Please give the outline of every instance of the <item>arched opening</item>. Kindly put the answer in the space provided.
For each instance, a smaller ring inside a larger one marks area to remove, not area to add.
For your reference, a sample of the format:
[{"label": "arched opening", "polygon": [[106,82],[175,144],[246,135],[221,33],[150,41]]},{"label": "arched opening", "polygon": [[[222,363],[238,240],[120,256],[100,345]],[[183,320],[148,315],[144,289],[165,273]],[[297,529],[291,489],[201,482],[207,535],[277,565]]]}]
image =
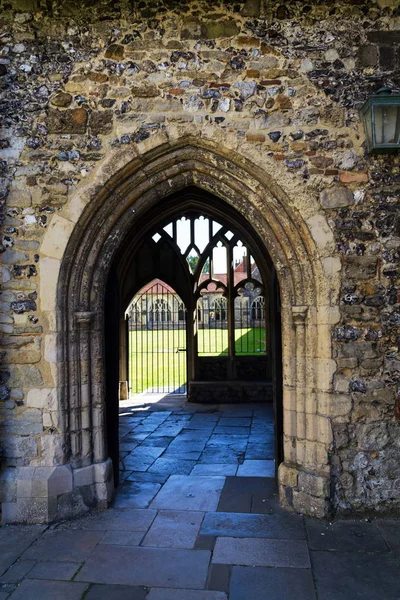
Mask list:
[{"label": "arched opening", "polygon": [[157,278],[143,287],[133,298],[125,314],[127,324],[128,374],[127,388],[131,397],[138,394],[160,393],[167,394],[186,394],[187,390],[186,334],[186,309],[178,294],[167,284]]},{"label": "arched opening", "polygon": [[[119,299],[119,365],[120,389],[128,388],[130,394],[187,392],[189,402],[202,404],[239,403],[268,403],[275,406],[276,468],[283,454],[282,430],[281,355],[274,355],[281,329],[277,310],[279,291],[275,269],[267,250],[250,223],[236,210],[214,195],[190,186],[163,199],[161,217],[158,205],[145,213],[135,230],[127,233],[114,260],[110,273],[117,273]],[[107,396],[108,410],[117,415],[117,390]],[[114,448],[119,433],[112,418],[108,436]],[[114,472],[118,471],[117,453],[113,456]],[[106,337],[106,348],[114,344]],[[109,356],[109,360],[118,361],[118,356]],[[111,365],[107,372],[114,373]],[[186,379],[181,381],[183,371]]]},{"label": "arched opening", "polygon": [[[201,202],[201,211],[208,197],[211,211],[216,220],[229,217],[234,210],[234,219],[242,240],[249,234],[249,223],[256,234],[250,244],[257,263],[270,271],[269,281],[272,287],[267,310],[282,317],[271,321],[271,379],[277,392],[282,391],[283,405],[276,404],[277,421],[283,422],[283,440],[278,438],[279,490],[282,503],[290,509],[314,515],[327,515],[330,505],[330,467],[332,376],[335,364],[331,357],[330,332],[337,315],[334,302],[339,288],[338,266],[331,254],[333,242],[329,227],[313,199],[306,199],[307,215],[303,215],[269,173],[231,150],[225,151],[209,142],[189,137],[146,149],[134,159],[131,152],[117,152],[103,167],[95,183],[78,192],[67,211],[74,225],[60,261],[57,294],[56,342],[59,353],[57,377],[60,432],[59,441],[65,464],[80,476],[74,479],[74,493],[85,500],[71,506],[70,514],[77,514],[92,506],[105,507],[113,494],[113,463],[117,460],[115,443],[119,441],[111,424],[118,420],[118,383],[127,379],[126,323],[123,316],[134,295],[155,276],[166,282],[176,291],[191,314],[196,310],[181,283],[187,281],[186,259],[172,261],[167,245],[156,276],[145,246],[143,260],[137,260],[144,233],[160,226],[160,216],[168,223],[176,213],[178,196],[180,212],[193,206],[193,200]],[[324,240],[312,234],[314,224],[325,226]],[[48,247],[56,243],[54,230],[49,230],[44,238]],[[118,335],[106,339],[107,331],[116,324]],[[81,492],[83,474],[93,482]],[[41,272],[41,285],[47,284],[46,269]],[[281,366],[273,364],[280,356],[282,360],[282,377],[278,376]],[[193,356],[188,356],[189,370],[195,367]],[[193,340],[188,340],[188,349],[193,348]],[[189,202],[184,190],[191,191]]]}]

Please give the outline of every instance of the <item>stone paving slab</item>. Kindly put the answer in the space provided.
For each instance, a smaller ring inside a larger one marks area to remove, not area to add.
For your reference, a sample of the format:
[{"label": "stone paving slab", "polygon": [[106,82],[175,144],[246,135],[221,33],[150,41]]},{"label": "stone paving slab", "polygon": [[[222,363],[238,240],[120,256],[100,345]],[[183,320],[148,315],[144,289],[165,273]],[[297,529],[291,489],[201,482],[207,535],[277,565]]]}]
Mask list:
[{"label": "stone paving slab", "polygon": [[217,448],[226,447],[229,451],[229,448],[233,448],[237,451],[245,452],[247,445],[247,437],[241,435],[239,439],[232,436],[227,436],[221,434],[220,436],[212,435],[206,445],[207,448]]},{"label": "stone paving slab", "polygon": [[365,600],[400,600],[400,580],[399,576],[400,562],[400,553],[380,553],[338,552],[315,551],[311,552],[315,582],[318,596],[318,600],[351,600],[358,598]]},{"label": "stone paving slab", "polygon": [[303,520],[302,516],[287,514],[259,515],[255,514],[217,512],[213,513],[209,512],[205,516],[200,532],[203,535],[230,537],[247,537],[294,540],[299,539],[303,540],[306,538]]},{"label": "stone paving slab", "polygon": [[378,528],[374,523],[357,521],[358,522],[345,521],[330,523],[321,522],[311,519],[306,519],[305,521],[309,539],[309,549],[318,550],[349,551],[353,550],[357,552],[385,552],[389,549],[381,533]]},{"label": "stone paving slab", "polygon": [[217,476],[188,476],[176,475],[169,478],[151,504],[151,508],[162,509],[171,509],[172,507],[178,510],[207,511],[215,511],[218,505],[220,495],[224,485],[225,477]]},{"label": "stone paving slab", "polygon": [[378,529],[385,540],[389,547],[393,551],[400,551],[400,520],[385,520],[379,519],[374,521],[374,523]]},{"label": "stone paving slab", "polygon": [[196,463],[194,460],[185,460],[178,457],[171,457],[165,458],[161,457],[154,462],[154,464],[150,467],[149,472],[155,472],[168,474],[181,475],[188,475],[192,470]]},{"label": "stone paving slab", "polygon": [[204,441],[204,434],[205,433],[200,430],[183,430],[176,438],[177,440],[182,441],[200,441],[200,442]]},{"label": "stone paving slab", "polygon": [[249,427],[253,424],[251,418],[247,417],[241,417],[243,416],[239,417],[221,417],[219,421],[219,426],[230,427]]},{"label": "stone paving slab", "polygon": [[223,564],[213,563],[209,567],[208,589],[222,591],[228,595],[229,591],[232,566]]},{"label": "stone paving slab", "polygon": [[22,526],[18,525],[16,526],[8,526],[0,528],[0,575],[2,575],[7,568],[11,566],[14,562],[21,554],[25,550],[38,538],[45,529],[45,526],[36,525]]},{"label": "stone paving slab", "polygon": [[279,504],[277,486],[273,478],[247,477],[227,477],[220,499],[218,507],[218,512],[233,512],[244,513],[267,514],[272,512],[288,514]]},{"label": "stone paving slab", "polygon": [[62,580],[67,581],[71,580],[81,565],[80,563],[49,561],[44,562],[38,562],[29,573],[29,579]]},{"label": "stone paving slab", "polygon": [[240,567],[234,566],[232,570],[229,600],[316,600],[312,575],[311,570],[306,569],[286,568],[255,567]]},{"label": "stone paving slab", "polygon": [[180,440],[179,441],[177,437],[176,440],[171,443],[168,448],[168,452],[173,452],[177,454],[181,452],[189,452],[191,451],[200,452],[204,449],[206,442],[205,440]]},{"label": "stone paving slab", "polygon": [[270,477],[275,477],[275,465],[274,460],[245,460],[243,464],[239,465],[238,472],[237,471],[238,476],[247,477],[245,476]]},{"label": "stone paving slab", "polygon": [[172,436],[160,436],[153,434],[152,434],[146,438],[141,444],[141,447],[156,447],[165,448],[170,444],[173,439],[176,439]]},{"label": "stone paving slab", "polygon": [[205,432],[212,432],[215,426],[215,422],[210,422],[205,420],[199,421],[194,421],[192,420],[185,424],[183,429],[181,431],[185,432],[189,430],[200,430],[204,433]]},{"label": "stone paving slab", "polygon": [[34,580],[26,579],[21,584],[10,596],[10,600],[80,600],[87,587],[87,583],[82,583],[46,580]]},{"label": "stone paving slab", "polygon": [[57,528],[70,529],[84,529],[88,531],[105,531],[109,530],[122,531],[133,531],[146,532],[150,526],[156,515],[156,510],[132,509],[122,509],[109,508],[106,512],[95,513],[86,517],[63,523]]},{"label": "stone paving slab", "polygon": [[127,473],[126,479],[128,480],[126,481],[143,482],[159,483],[161,484],[165,483],[169,476],[168,474],[157,473],[141,472],[134,471]]},{"label": "stone paving slab", "polygon": [[187,590],[165,589],[160,589],[153,588],[145,600],[227,600],[227,597],[225,593],[216,591],[202,591],[186,589]]},{"label": "stone paving slab", "polygon": [[106,544],[126,546],[138,546],[142,540],[144,536],[144,532],[117,531],[107,531],[99,544]]},{"label": "stone paving slab", "polygon": [[224,435],[230,434],[238,436],[240,435],[245,436],[249,436],[250,432],[250,428],[248,427],[239,427],[225,426],[221,426],[217,425],[213,432],[213,435],[223,434]]},{"label": "stone paving slab", "polygon": [[122,442],[126,443],[133,442],[137,441],[140,442],[144,441],[149,435],[149,433],[148,432],[144,433],[140,433],[130,432],[120,438]]},{"label": "stone paving slab", "polygon": [[209,464],[205,463],[195,465],[190,475],[207,476],[215,476],[219,475],[226,476],[231,476],[235,475],[237,470],[238,466],[237,464]]},{"label": "stone paving slab", "polygon": [[135,459],[140,459],[144,461],[144,462],[154,460],[158,458],[163,452],[163,448],[155,446],[139,446],[133,450],[130,454],[131,457]]},{"label": "stone paving slab", "polygon": [[20,581],[29,574],[29,573],[36,564],[36,560],[18,560],[1,576],[0,580],[0,584],[5,583],[15,583]]},{"label": "stone paving slab", "polygon": [[210,552],[203,550],[192,550],[169,548],[125,547],[106,545],[99,545],[77,575],[76,580],[96,583],[123,584],[123,585],[204,589],[206,582],[210,556]]},{"label": "stone paving slab", "polygon": [[144,472],[152,465],[155,459],[151,459],[146,461],[142,459],[138,458],[133,458],[129,455],[121,461],[120,460],[121,467],[119,467],[123,470],[135,471]]},{"label": "stone paving slab", "polygon": [[216,541],[212,559],[212,563],[217,563],[248,566],[289,567],[296,568],[310,568],[311,566],[306,542],[301,540],[280,540],[260,538],[237,538],[219,537]]},{"label": "stone paving slab", "polygon": [[149,482],[133,482],[128,480],[118,487],[118,492],[112,505],[116,508],[147,508],[151,501],[155,496],[161,487],[161,484]]},{"label": "stone paving slab", "polygon": [[149,588],[119,585],[103,585],[93,584],[84,599],[85,600],[146,600],[149,591],[148,589]]},{"label": "stone paving slab", "polygon": [[207,446],[201,456],[198,462],[199,464],[204,463],[209,464],[213,462],[220,464],[224,463],[231,464],[238,463],[244,459],[244,451],[237,449],[233,447],[209,447]]},{"label": "stone paving slab", "polygon": [[142,546],[146,546],[170,548],[194,548],[197,536],[204,516],[204,512],[181,511],[167,510],[165,511],[160,511],[143,541]]},{"label": "stone paving slab", "polygon": [[170,450],[169,447],[163,455],[162,459],[166,458],[184,460],[197,461],[201,455],[201,451],[189,451],[185,452],[183,451],[179,451],[175,448]]},{"label": "stone paving slab", "polygon": [[83,562],[88,558],[94,548],[99,542],[103,536],[102,532],[92,531],[73,531],[51,530],[45,532],[34,544],[23,553],[22,557],[25,559],[31,559],[36,560],[39,556],[42,561]]},{"label": "stone paving slab", "polygon": [[[117,508],[46,528],[33,526],[3,527],[0,531],[0,564],[6,569],[0,580],[0,600],[54,600],[181,600],[316,600],[306,543],[311,546],[319,600],[400,600],[398,577],[400,562],[400,521],[378,519],[371,523],[363,521],[345,521],[329,524],[307,519],[307,542],[302,517],[289,514],[279,505],[275,480],[264,476],[263,463],[273,463],[274,437],[272,407],[225,405],[221,407],[188,405],[176,398],[155,397],[154,403],[143,402],[143,410],[124,407],[121,412],[122,480],[127,482],[117,490],[116,504],[147,506],[151,500],[151,508]],[[191,462],[190,474],[180,475],[153,471],[154,462],[159,460]]]}]

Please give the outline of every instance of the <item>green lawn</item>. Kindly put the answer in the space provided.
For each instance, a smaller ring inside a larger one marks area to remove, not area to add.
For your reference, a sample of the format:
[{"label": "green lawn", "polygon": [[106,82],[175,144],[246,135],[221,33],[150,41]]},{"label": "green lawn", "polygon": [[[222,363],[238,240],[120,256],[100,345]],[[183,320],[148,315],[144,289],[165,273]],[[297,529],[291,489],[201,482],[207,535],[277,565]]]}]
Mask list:
[{"label": "green lawn", "polygon": [[[139,393],[150,388],[156,388],[161,392],[167,392],[186,384],[186,351],[178,351],[186,348],[186,332],[183,330],[155,331],[130,332],[130,366],[129,364],[131,393]],[[235,329],[235,349],[238,354],[257,355],[265,351],[265,330],[260,328]],[[217,356],[227,354],[228,340],[228,333],[226,329],[214,329],[210,330],[198,330],[198,349],[200,355]]]}]

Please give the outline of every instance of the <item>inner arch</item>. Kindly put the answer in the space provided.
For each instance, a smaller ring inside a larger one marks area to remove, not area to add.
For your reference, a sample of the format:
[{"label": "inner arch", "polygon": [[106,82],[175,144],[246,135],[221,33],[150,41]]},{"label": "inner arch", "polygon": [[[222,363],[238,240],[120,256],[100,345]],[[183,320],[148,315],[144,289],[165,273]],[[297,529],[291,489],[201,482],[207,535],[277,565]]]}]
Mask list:
[{"label": "inner arch", "polygon": [[[155,327],[147,305],[162,302],[170,304],[167,286],[183,300],[186,310],[187,389],[190,401],[219,403],[220,398],[226,397],[226,390],[230,389],[234,401],[275,401],[278,416],[277,429],[281,433],[281,356],[276,356],[275,347],[280,345],[279,285],[271,258],[260,238],[249,221],[235,209],[215,196],[194,186],[189,187],[167,197],[145,212],[135,228],[127,232],[112,263],[107,287],[109,298],[112,290],[117,289],[118,304],[106,303],[105,321],[110,322],[118,312],[119,336],[118,347],[110,331],[106,340],[106,348],[114,347],[114,351],[108,353],[107,373],[119,372],[120,390],[139,391],[134,389],[135,372],[141,369],[138,353],[134,352],[138,365],[132,364],[132,346],[140,346],[140,339]],[[116,381],[107,378],[107,411],[116,415],[117,398]],[[201,218],[207,220],[209,229],[208,237],[205,243],[195,235],[196,223]],[[219,273],[218,261],[213,258],[218,245],[226,250],[226,273]],[[108,444],[116,450],[116,417],[108,421]],[[149,281],[163,282],[166,290],[150,299]],[[138,291],[146,301],[146,310],[138,318],[131,306],[137,307]],[[190,267],[188,260],[193,249],[198,253],[198,268]],[[179,240],[179,229],[185,219],[190,233]],[[174,330],[171,324],[158,323],[156,328]],[[127,328],[124,318],[127,308],[130,315]],[[210,265],[209,275],[204,274],[206,260]],[[235,254],[241,246],[243,255],[239,260]],[[278,461],[282,455],[280,436]],[[119,367],[114,363],[119,355]],[[113,469],[117,470],[116,456]]]}]

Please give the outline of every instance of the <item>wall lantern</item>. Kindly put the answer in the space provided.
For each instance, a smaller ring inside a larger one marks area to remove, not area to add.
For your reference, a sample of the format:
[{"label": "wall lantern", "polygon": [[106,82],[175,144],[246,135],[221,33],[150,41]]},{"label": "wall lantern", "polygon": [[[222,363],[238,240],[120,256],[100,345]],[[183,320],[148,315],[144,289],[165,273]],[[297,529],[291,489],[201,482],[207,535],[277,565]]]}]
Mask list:
[{"label": "wall lantern", "polygon": [[389,88],[382,88],[374,95],[370,96],[361,109],[361,115],[365,129],[368,152],[374,154],[395,152],[400,150],[400,94],[393,94]]}]

